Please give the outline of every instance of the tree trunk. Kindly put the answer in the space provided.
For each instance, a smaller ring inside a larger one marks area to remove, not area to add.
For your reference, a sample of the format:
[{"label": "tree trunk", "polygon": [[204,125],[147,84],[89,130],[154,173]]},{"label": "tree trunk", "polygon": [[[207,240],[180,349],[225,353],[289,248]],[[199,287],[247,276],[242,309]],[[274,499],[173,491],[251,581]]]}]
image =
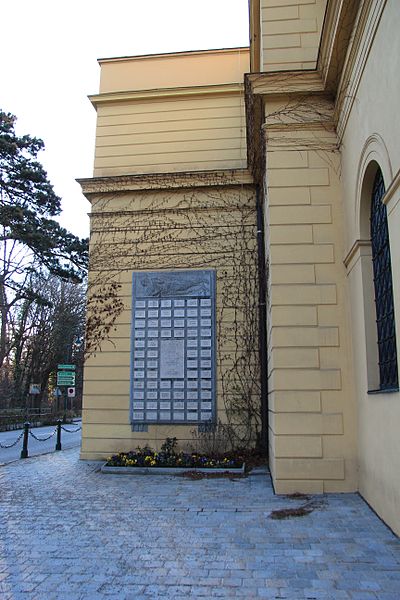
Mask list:
[{"label": "tree trunk", "polygon": [[8,306],[3,275],[0,278],[0,314],[1,318],[0,333],[0,368],[2,367],[8,353],[7,344],[7,336],[8,314]]}]

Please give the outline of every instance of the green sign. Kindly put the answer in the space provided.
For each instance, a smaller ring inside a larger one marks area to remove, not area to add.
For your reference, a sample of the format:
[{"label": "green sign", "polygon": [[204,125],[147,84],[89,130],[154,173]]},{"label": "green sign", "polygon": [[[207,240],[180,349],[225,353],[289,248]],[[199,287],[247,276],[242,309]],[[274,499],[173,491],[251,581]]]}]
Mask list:
[{"label": "green sign", "polygon": [[58,369],[61,370],[75,370],[76,368],[77,367],[73,364],[58,364]]},{"label": "green sign", "polygon": [[59,371],[57,374],[57,386],[75,386],[75,372]]}]

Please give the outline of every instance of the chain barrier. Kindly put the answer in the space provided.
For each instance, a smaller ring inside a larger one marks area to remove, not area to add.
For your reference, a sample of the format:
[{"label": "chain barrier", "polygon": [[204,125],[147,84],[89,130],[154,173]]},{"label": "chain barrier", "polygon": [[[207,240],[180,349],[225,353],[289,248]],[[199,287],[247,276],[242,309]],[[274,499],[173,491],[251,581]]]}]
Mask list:
[{"label": "chain barrier", "polygon": [[53,432],[49,435],[44,437],[40,437],[34,434],[31,430],[31,426],[29,422],[24,423],[24,429],[15,441],[10,444],[2,444],[0,441],[0,448],[5,449],[11,448],[17,445],[23,437],[23,446],[21,452],[20,459],[28,458],[28,443],[29,435],[37,441],[42,442],[49,440],[57,434],[57,438],[56,443],[55,450],[58,451],[62,450],[61,441],[61,430],[63,430],[67,433],[76,433],[82,429],[82,427],[79,427],[73,430],[68,429],[62,426],[62,421],[58,419],[57,425]]},{"label": "chain barrier", "polygon": [[15,442],[12,443],[8,445],[6,444],[2,444],[0,441],[0,448],[5,449],[11,448],[15,446],[21,439],[24,435],[24,432],[22,432],[18,437]]},{"label": "chain barrier", "polygon": [[36,436],[30,429],[29,433],[34,439],[40,442],[43,442],[48,440],[52,438],[57,432],[57,426],[52,433],[46,437],[40,437]]},{"label": "chain barrier", "polygon": [[69,433],[75,433],[81,430],[82,428],[83,427],[78,427],[78,428],[74,430],[70,430],[66,428],[63,426],[61,426],[61,429],[66,432]]}]

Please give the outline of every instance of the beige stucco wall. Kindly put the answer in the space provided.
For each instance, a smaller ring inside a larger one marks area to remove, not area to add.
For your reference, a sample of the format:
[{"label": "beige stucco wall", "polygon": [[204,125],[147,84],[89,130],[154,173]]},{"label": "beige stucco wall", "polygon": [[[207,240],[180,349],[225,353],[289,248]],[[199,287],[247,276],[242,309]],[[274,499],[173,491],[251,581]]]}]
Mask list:
[{"label": "beige stucco wall", "polygon": [[249,48],[234,48],[234,49],[191,52],[184,52],[172,54],[151,55],[116,58],[107,58],[98,60],[101,67],[100,88],[100,93],[107,93],[124,91],[207,86],[238,82],[242,82],[243,74],[249,71]]},{"label": "beige stucco wall", "polygon": [[227,169],[244,168],[246,164],[246,149],[244,103],[243,90],[237,85],[234,90],[217,94],[210,92],[195,97],[184,95],[164,98],[156,97],[123,101],[117,101],[113,98],[97,106],[97,122],[94,176],[105,176],[138,173],[176,172],[223,168]]},{"label": "beige stucco wall", "polygon": [[366,241],[369,236],[368,225],[360,226],[360,214],[364,210],[368,213],[370,188],[363,190],[362,183],[369,164],[374,161],[380,165],[385,179],[392,260],[392,269],[396,312],[397,344],[400,339],[400,206],[400,150],[399,146],[400,124],[393,116],[397,114],[400,88],[396,61],[387,58],[400,55],[400,43],[398,32],[399,7],[396,0],[377,2],[370,14],[360,40],[360,50],[349,56],[349,61],[354,63],[346,88],[350,102],[342,107],[342,183],[346,215],[346,251],[354,250],[347,260],[352,309],[352,329],[358,405],[358,426],[359,488],[361,493],[383,519],[399,534],[400,530],[400,440],[399,436],[400,416],[400,393],[371,395],[367,393],[371,371],[377,366],[370,363],[368,372],[368,354],[373,354],[374,341],[369,325],[374,322],[373,290],[370,274],[370,249],[367,243],[357,244],[357,240]]},{"label": "beige stucco wall", "polygon": [[[123,192],[116,180],[112,185],[113,190],[87,194],[92,203],[91,232],[91,272],[92,292],[96,290],[96,281],[105,286],[111,282],[118,282],[118,297],[123,301],[123,310],[114,324],[108,339],[102,342],[100,351],[91,356],[86,362],[83,407],[82,459],[103,458],[114,452],[132,449],[139,445],[161,446],[166,437],[176,436],[183,445],[193,443],[194,426],[150,425],[147,433],[132,432],[129,416],[131,342],[132,271],[138,270],[187,269],[216,269],[217,300],[217,418],[225,423],[229,422],[242,435],[243,423],[239,414],[235,414],[234,407],[244,396],[254,402],[255,418],[259,422],[259,388],[257,334],[257,279],[255,198],[250,176],[245,173],[237,176],[220,172],[199,177],[148,179],[138,182],[131,178],[132,186]],[[252,446],[257,441],[254,437],[246,442]]]},{"label": "beige stucco wall", "polygon": [[[383,519],[399,534],[400,524],[399,435],[400,412],[399,393],[370,395],[366,392],[377,385],[377,359],[373,285],[369,236],[369,198],[373,165],[380,164],[385,179],[392,258],[397,341],[400,334],[400,278],[399,274],[400,176],[399,126],[395,119],[400,89],[395,61],[387,58],[399,55],[399,42],[396,30],[398,7],[394,0],[359,3],[353,32],[325,30],[322,71],[309,79],[310,89],[299,71],[305,68],[302,35],[311,22],[301,22],[302,8],[307,4],[308,16],[321,23],[322,3],[294,1],[263,0],[261,4],[262,62],[267,75],[253,79],[253,89],[264,97],[267,161],[266,188],[267,250],[270,268],[269,299],[270,462],[276,491],[324,491],[358,489]],[[311,91],[333,91],[332,86],[340,74],[333,119],[316,106],[323,96],[313,97]],[[335,27],[335,18],[352,20],[358,6],[349,1],[340,6],[331,1],[329,27]],[[318,41],[309,55],[308,68],[316,67]],[[271,72],[293,69],[288,79],[283,72],[274,78]],[[278,85],[291,94],[280,100]],[[342,73],[341,58],[349,45]],[[302,94],[296,106],[296,85]],[[310,39],[318,40],[319,25]],[[330,142],[327,132],[332,126]],[[313,125],[313,104],[316,109]]]},{"label": "beige stucco wall", "polygon": [[321,31],[325,12],[326,0],[261,0],[261,63],[263,71],[276,71],[302,69],[314,69],[317,62]]}]

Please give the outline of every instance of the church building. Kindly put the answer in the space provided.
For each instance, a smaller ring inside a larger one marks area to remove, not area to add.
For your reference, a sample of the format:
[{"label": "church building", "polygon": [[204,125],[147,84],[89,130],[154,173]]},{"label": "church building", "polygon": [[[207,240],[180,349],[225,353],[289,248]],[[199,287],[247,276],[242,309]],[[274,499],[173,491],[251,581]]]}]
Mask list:
[{"label": "church building", "polygon": [[88,318],[88,358],[85,369],[81,459],[99,459],[146,444],[157,448],[169,437],[177,437],[182,448],[211,441],[238,447],[267,447],[275,493],[359,492],[385,522],[400,535],[400,400],[397,352],[400,327],[400,124],[397,114],[400,97],[398,70],[400,10],[398,0],[249,0],[250,47],[101,59],[100,93],[90,98],[97,112],[96,151],[93,179],[78,180],[92,207]]}]

